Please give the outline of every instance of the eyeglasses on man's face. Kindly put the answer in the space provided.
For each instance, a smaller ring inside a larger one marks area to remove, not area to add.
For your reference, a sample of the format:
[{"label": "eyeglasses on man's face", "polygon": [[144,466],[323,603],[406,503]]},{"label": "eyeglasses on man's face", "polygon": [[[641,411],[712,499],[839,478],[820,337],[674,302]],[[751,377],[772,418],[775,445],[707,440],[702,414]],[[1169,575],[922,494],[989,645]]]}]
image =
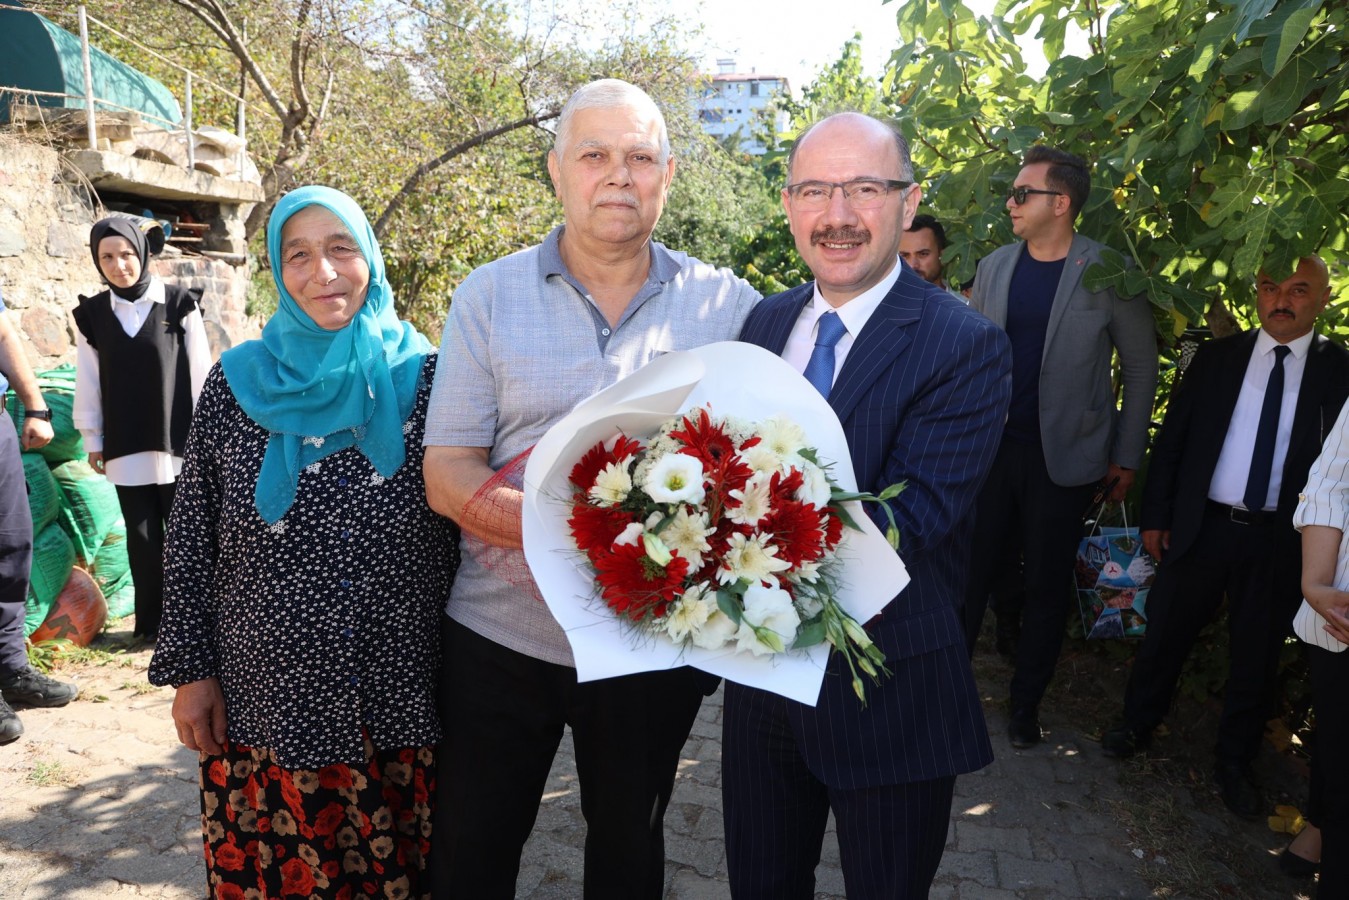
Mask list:
[{"label": "eyeglasses on man's face", "polygon": [[845,201],[851,209],[857,210],[877,208],[884,204],[890,192],[903,190],[913,185],[911,181],[884,179],[855,179],[844,183],[836,183],[820,181],[805,181],[790,185],[786,189],[793,205],[800,209],[809,210],[823,209],[829,205],[835,189],[842,190]]},{"label": "eyeglasses on man's face", "polygon": [[1029,195],[1061,195],[1064,193],[1059,191],[1038,189],[1022,186],[1010,188],[1008,194],[1008,199],[1014,201],[1017,206],[1024,205]]}]

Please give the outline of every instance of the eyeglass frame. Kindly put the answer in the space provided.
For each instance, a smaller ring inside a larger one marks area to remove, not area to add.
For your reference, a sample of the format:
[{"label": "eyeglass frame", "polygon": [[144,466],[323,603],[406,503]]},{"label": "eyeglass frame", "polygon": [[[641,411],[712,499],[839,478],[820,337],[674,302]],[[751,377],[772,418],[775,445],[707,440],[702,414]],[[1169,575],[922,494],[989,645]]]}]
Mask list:
[{"label": "eyeglass frame", "polygon": [[[825,208],[831,202],[836,188],[842,190],[844,195],[844,202],[852,209],[872,209],[881,207],[892,192],[902,192],[918,182],[872,177],[860,177],[841,183],[813,179],[787,185],[784,189],[794,204],[798,203],[797,190],[808,185],[828,186],[830,190],[828,196],[819,208]],[[857,207],[852,204],[849,186],[856,186],[861,184],[882,185],[886,188],[885,193],[875,206]]]},{"label": "eyeglass frame", "polygon": [[1008,190],[1007,197],[1008,200],[1013,200],[1018,207],[1022,206],[1026,203],[1029,196],[1033,194],[1040,195],[1046,195],[1065,196],[1064,192],[1052,190],[1038,189],[1022,186],[1018,187],[1014,186]]}]

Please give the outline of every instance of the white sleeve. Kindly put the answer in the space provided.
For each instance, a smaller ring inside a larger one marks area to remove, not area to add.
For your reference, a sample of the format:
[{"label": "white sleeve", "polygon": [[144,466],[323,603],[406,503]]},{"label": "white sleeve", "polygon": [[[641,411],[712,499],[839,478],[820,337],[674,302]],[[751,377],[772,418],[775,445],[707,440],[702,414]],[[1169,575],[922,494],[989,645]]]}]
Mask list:
[{"label": "white sleeve", "polygon": [[74,425],[80,432],[87,452],[101,452],[103,448],[104,417],[102,407],[99,358],[95,349],[90,345],[78,327],[75,331],[77,352],[76,371],[76,384],[72,415]]},{"label": "white sleeve", "polygon": [[184,344],[188,360],[192,400],[194,409],[212,364],[211,353],[202,315],[199,305],[184,317],[181,324],[185,331]]}]

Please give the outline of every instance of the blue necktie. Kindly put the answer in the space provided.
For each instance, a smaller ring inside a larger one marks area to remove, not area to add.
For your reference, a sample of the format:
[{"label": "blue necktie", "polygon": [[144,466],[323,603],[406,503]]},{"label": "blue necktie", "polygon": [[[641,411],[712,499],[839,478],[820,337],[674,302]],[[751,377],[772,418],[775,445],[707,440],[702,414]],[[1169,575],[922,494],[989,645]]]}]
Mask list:
[{"label": "blue necktie", "polygon": [[846,332],[846,328],[835,311],[827,311],[818,321],[816,342],[811,356],[803,373],[804,377],[826,398],[830,395],[835,372],[835,346]]},{"label": "blue necktie", "polygon": [[1285,381],[1284,360],[1291,351],[1288,347],[1280,345],[1274,348],[1275,360],[1267,384],[1260,416],[1248,479],[1243,499],[1246,509],[1257,512],[1264,508],[1269,486],[1274,459],[1277,434]]}]

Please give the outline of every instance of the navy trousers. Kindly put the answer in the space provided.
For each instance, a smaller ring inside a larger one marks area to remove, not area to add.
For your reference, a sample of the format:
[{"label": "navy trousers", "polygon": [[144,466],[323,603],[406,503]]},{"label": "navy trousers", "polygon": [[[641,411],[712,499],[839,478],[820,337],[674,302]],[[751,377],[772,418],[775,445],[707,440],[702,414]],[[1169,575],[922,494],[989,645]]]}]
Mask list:
[{"label": "navy trousers", "polygon": [[27,666],[24,627],[25,607],[29,584],[33,542],[32,521],[18,439],[10,417],[0,414],[0,481],[0,675],[13,673]]},{"label": "navy trousers", "polygon": [[159,631],[163,607],[163,558],[164,536],[176,489],[176,483],[127,486],[116,486],[119,503],[126,526],[128,559],[135,591],[135,634],[154,638]]}]

